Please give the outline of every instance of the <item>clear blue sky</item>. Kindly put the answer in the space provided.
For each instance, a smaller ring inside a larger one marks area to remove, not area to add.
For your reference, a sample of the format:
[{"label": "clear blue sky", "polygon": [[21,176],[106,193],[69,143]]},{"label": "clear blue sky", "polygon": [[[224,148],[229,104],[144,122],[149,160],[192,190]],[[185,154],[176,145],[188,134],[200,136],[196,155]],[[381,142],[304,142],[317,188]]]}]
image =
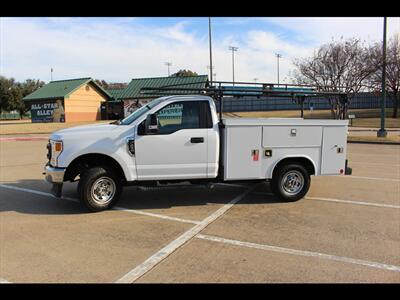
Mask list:
[{"label": "clear blue sky", "polygon": [[[88,76],[112,82],[128,82],[131,78],[167,76],[167,68],[163,63],[172,61],[171,72],[181,69],[190,69],[200,74],[207,74],[209,61],[208,38],[208,18],[203,17],[171,18],[167,17],[150,18],[0,18],[0,74],[20,80],[32,78],[50,81],[50,68],[54,69],[54,80]],[[333,39],[356,37],[364,39],[368,44],[382,39],[382,18],[256,18],[216,17],[212,19],[213,39],[213,62],[217,80],[231,80],[232,76],[230,45],[240,47],[235,56],[235,80],[252,81],[256,78],[260,81],[276,81],[276,53],[283,54],[280,63],[280,80],[288,82],[293,65],[293,59],[309,56],[320,45]],[[400,32],[400,18],[388,18],[388,37]]]}]

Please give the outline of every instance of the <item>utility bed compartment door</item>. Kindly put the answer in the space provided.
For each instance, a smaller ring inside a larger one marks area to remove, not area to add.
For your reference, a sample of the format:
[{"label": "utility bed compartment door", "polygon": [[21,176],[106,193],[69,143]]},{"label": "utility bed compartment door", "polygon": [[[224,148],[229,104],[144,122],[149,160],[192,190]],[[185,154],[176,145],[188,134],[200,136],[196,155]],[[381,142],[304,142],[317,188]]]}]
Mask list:
[{"label": "utility bed compartment door", "polygon": [[284,126],[280,125],[278,126],[263,126],[262,146],[265,148],[274,147],[321,147],[321,142],[322,130],[321,126]]},{"label": "utility bed compartment door", "polygon": [[322,148],[321,171],[321,175],[331,175],[340,174],[340,169],[345,169],[346,150],[347,142],[347,126],[342,126],[340,127],[323,127],[323,143]]},{"label": "utility bed compartment door", "polygon": [[[261,163],[262,157],[261,148],[262,126],[233,126],[225,128],[225,141],[224,149],[225,153],[224,158],[224,174],[225,180],[245,179],[258,179],[261,175]],[[258,157],[254,155],[253,151],[258,151]]]}]

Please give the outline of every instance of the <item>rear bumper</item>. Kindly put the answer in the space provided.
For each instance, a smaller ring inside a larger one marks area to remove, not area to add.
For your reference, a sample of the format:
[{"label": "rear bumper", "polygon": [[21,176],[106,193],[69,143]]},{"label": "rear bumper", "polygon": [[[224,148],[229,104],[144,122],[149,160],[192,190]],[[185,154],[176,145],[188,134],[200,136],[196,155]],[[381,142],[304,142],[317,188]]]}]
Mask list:
[{"label": "rear bumper", "polygon": [[345,163],[345,175],[351,175],[352,173],[352,168],[348,167],[348,161],[346,158]]},{"label": "rear bumper", "polygon": [[51,167],[48,165],[46,165],[44,170],[43,175],[45,175],[45,180],[50,183],[55,183],[62,184],[64,180],[65,168],[55,168]]}]

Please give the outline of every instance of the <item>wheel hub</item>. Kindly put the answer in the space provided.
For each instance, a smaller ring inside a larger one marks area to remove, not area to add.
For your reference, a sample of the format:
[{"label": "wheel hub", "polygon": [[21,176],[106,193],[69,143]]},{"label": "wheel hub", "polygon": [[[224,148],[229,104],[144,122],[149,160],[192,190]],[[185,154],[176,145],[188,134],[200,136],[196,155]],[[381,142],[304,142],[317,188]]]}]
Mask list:
[{"label": "wheel hub", "polygon": [[294,195],[300,192],[302,189],[304,185],[304,178],[301,172],[293,170],[288,172],[282,177],[281,185],[284,191],[289,194]]},{"label": "wheel hub", "polygon": [[116,189],[115,183],[114,182],[111,178],[107,177],[102,177],[98,179],[94,182],[94,183],[91,190],[92,197],[97,203],[101,204],[105,204],[112,200],[114,196]]}]

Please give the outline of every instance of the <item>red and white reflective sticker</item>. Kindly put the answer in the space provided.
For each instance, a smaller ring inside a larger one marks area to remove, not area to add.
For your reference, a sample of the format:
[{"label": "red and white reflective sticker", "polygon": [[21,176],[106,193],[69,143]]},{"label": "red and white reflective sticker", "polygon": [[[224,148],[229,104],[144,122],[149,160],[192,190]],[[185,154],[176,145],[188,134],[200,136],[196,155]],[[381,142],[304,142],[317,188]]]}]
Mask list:
[{"label": "red and white reflective sticker", "polygon": [[259,159],[259,150],[252,150],[252,160],[254,161],[258,161]]}]

